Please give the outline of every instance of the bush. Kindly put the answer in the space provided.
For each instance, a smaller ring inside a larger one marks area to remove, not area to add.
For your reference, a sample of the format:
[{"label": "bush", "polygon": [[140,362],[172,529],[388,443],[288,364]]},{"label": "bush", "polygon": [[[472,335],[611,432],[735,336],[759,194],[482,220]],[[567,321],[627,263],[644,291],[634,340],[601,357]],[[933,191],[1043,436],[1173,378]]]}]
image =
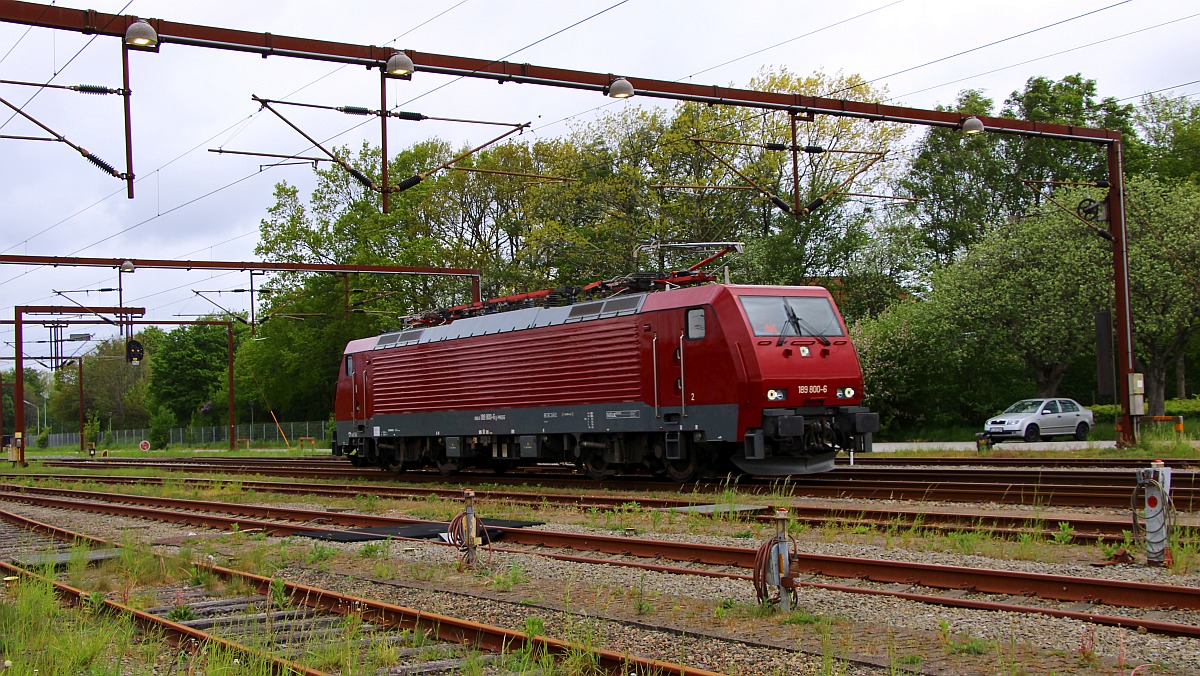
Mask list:
[{"label": "bush", "polygon": [[[1167,399],[1164,403],[1166,415],[1175,416],[1179,415],[1189,418],[1200,416],[1200,398],[1194,397],[1189,399]],[[1104,405],[1094,405],[1086,407],[1094,412],[1097,421],[1114,419],[1120,410],[1113,403]]]},{"label": "bush", "polygon": [[98,443],[100,432],[100,421],[96,410],[89,410],[87,414],[87,420],[84,429],[84,440],[87,442]]},{"label": "bush", "polygon": [[36,444],[37,448],[45,449],[49,447],[49,442],[50,428],[46,427],[40,428],[40,430],[36,438]]},{"label": "bush", "polygon": [[170,438],[170,429],[175,426],[176,422],[174,414],[167,407],[161,406],[151,417],[149,422],[150,426],[150,432],[149,439],[152,449],[159,450],[167,448]]}]

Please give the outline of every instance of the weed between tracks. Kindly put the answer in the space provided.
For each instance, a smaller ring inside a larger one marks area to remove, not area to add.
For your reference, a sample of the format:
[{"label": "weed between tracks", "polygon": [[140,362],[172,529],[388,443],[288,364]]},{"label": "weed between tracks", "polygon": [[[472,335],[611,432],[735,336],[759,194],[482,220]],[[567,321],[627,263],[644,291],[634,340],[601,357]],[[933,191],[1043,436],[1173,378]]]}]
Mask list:
[{"label": "weed between tracks", "polygon": [[[108,613],[99,592],[86,597],[81,608],[67,608],[60,605],[53,588],[47,581],[24,578],[4,590],[0,603],[0,651],[8,674],[87,674],[91,676],[121,676],[140,673],[234,673],[252,676],[266,676],[274,672],[266,665],[249,663],[244,657],[216,646],[209,646],[195,652],[174,648],[160,635],[139,630],[127,616]],[[54,577],[54,570],[42,570],[43,577]]]},{"label": "weed between tracks", "polygon": [[[866,523],[862,514],[849,510],[834,524],[812,526],[794,520],[789,531],[793,536],[834,543],[862,544],[1034,560],[1095,559],[1097,550],[1107,555],[1117,542],[1087,548],[1069,544],[1074,534],[1065,527],[1043,518],[1036,509],[1028,522],[1029,531],[1007,540],[980,521],[957,530],[937,530],[926,527],[920,517],[914,522]],[[447,583],[453,568],[423,561],[410,561],[393,551],[391,543],[366,543],[350,554],[313,541],[294,539],[266,540],[262,535],[239,531],[220,539],[201,542],[186,554],[266,575],[297,562],[325,570],[355,560],[378,577]],[[692,605],[648,589],[644,583],[615,591],[610,607],[625,609],[631,616],[655,617],[672,614],[690,614],[733,626],[769,619],[806,637],[822,654],[822,673],[844,673],[854,630],[836,618],[822,617],[816,607],[786,615],[772,615],[756,605],[739,602]],[[650,510],[632,498],[615,510],[585,510],[486,502],[479,507],[487,517],[548,520],[602,528],[620,533],[689,533],[765,540],[773,533],[773,527],[731,512],[715,517]],[[914,650],[914,640],[899,633],[879,645],[898,671],[944,657],[985,660],[994,672],[1021,673],[1012,645],[998,645],[962,633],[934,646]],[[462,509],[458,501],[435,499],[378,501],[359,499],[344,502],[359,511],[375,510],[444,520]],[[526,576],[509,568],[477,577],[497,591],[531,594]],[[255,494],[238,485],[219,498],[228,501],[291,502],[297,499]],[[1177,572],[1189,571],[1197,565],[1197,548],[1186,544],[1175,546]],[[764,502],[762,495],[741,494],[735,482],[724,486],[718,503]],[[154,574],[132,553],[125,562],[131,579],[149,578]],[[67,569],[71,577],[86,577],[86,563],[74,555]],[[196,584],[208,584],[193,566],[177,573]],[[196,486],[170,485],[161,487],[163,493],[175,491],[197,494]],[[784,484],[776,488],[780,505],[790,500],[793,488]],[[148,599],[139,599],[135,589],[121,590],[135,604],[149,605]],[[128,584],[119,576],[106,591],[114,591]],[[326,659],[337,660],[338,650],[322,647]],[[475,673],[470,658],[462,673]],[[1195,533],[1186,533],[1182,540],[1196,542]],[[587,672],[586,660],[581,658],[577,666]],[[386,658],[388,647],[374,649]],[[111,486],[96,486],[96,490],[111,491]]]}]

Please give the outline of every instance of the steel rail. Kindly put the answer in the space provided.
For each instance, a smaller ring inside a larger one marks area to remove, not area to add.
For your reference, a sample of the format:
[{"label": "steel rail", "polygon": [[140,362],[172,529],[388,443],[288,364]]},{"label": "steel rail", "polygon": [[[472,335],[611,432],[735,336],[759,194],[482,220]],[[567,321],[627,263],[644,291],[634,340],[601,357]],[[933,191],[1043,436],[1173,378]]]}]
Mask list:
[{"label": "steel rail", "polygon": [[[152,630],[157,629],[163,630],[169,642],[176,647],[186,640],[215,644],[237,652],[271,667],[271,673],[288,674],[301,674],[307,676],[328,676],[327,672],[310,668],[296,662],[267,654],[250,647],[131,607],[105,597],[103,604],[108,609],[130,617],[141,627]],[[0,511],[0,519],[15,525],[60,539],[73,542],[85,542],[94,546],[113,547],[111,543],[101,539],[52,526],[5,511]],[[0,570],[47,584],[52,585],[58,595],[64,598],[73,605],[82,607],[86,595],[84,591],[4,561],[0,560]]]},{"label": "steel rail", "polygon": [[[988,593],[1032,595],[1059,601],[1084,601],[1139,608],[1164,606],[1200,611],[1200,588],[988,569],[809,554],[799,554],[799,570],[809,573],[879,582],[917,584],[934,588],[965,589]],[[227,528],[236,523],[243,530],[248,527],[274,534],[290,535],[305,531],[330,531],[309,525],[318,518],[346,525],[369,526],[441,523],[417,519],[259,507],[224,503],[49,489],[35,491],[70,495],[73,499],[42,497],[18,491],[26,487],[0,486],[0,498],[56,507]],[[520,544],[724,566],[752,569],[757,549],[553,531],[494,527],[507,540]],[[214,515],[166,512],[134,506],[140,503],[191,509],[205,509],[237,514],[255,512],[303,523],[298,526]],[[84,503],[84,499],[125,501],[134,504]]]},{"label": "steel rail", "polygon": [[[530,636],[525,633],[454,617],[339,593],[284,580],[284,588],[292,601],[301,605],[342,615],[354,614],[369,622],[416,630],[429,630],[440,640],[469,644],[495,652],[503,652],[528,643],[549,654],[560,656],[579,651],[581,647],[562,640],[541,636]],[[596,657],[598,665],[608,673],[657,675],[669,673],[684,676],[721,676],[715,672],[599,648],[583,647]],[[300,664],[258,653],[239,644],[106,600],[106,605],[131,614],[140,622],[167,629],[170,633],[216,643],[278,664],[278,672],[322,676],[327,672],[311,669]],[[64,539],[85,541],[93,545],[111,547],[116,546],[102,539],[73,532],[0,510],[0,519]],[[274,593],[275,579],[201,562],[192,562],[198,567],[210,571],[226,580],[233,579],[248,583],[257,593],[267,595]],[[55,586],[73,594],[76,599],[82,599],[82,591],[54,582]],[[0,561],[0,567],[27,575],[33,574]]]},{"label": "steel rail", "polygon": [[[774,493],[783,488],[795,497],[964,502],[993,501],[1008,504],[1048,507],[1090,507],[1127,508],[1133,486],[1087,486],[1071,485],[946,482],[936,480],[936,473],[927,473],[925,479],[851,482],[826,480],[833,472],[814,477],[792,478],[786,482],[745,479],[737,484],[738,490],[748,495]],[[397,480],[395,475],[347,467],[343,469],[293,467],[273,469],[259,465],[204,465],[139,461],[114,462],[118,466],[184,471],[228,472],[237,470],[267,476],[283,476],[334,479],[360,479],[376,482]],[[616,480],[597,481],[572,475],[558,474],[500,476],[480,473],[461,473],[450,478],[434,473],[406,473],[403,481],[441,483],[451,480],[460,484],[525,485],[536,483],[542,487],[626,488],[630,485],[628,477],[624,486]],[[728,483],[706,483],[682,484],[639,480],[635,485],[641,490],[719,492],[730,488]],[[1200,489],[1173,485],[1173,500],[1180,510],[1200,509]],[[82,468],[95,468],[100,461],[45,461],[46,466]],[[891,471],[892,476],[905,474]]]},{"label": "steel rail", "polygon": [[[836,467],[870,467],[885,466],[903,470],[907,467],[920,467],[931,468],[965,466],[1031,468],[1074,468],[1097,469],[1110,468],[1133,469],[1148,467],[1151,460],[1140,458],[1084,458],[1024,457],[1014,458],[982,457],[895,457],[889,454],[866,457],[860,454],[855,457],[852,464],[849,458],[840,457],[835,460]],[[1193,470],[1200,468],[1200,459],[1163,458],[1164,465],[1172,468]]]},{"label": "steel rail", "polygon": [[[993,611],[1005,611],[1068,618],[1091,623],[1149,631],[1163,634],[1200,638],[1200,627],[1163,622],[1150,619],[1116,616],[999,602],[974,600],[904,591],[885,590],[797,580],[795,587],[900,598],[917,602],[953,607]],[[969,589],[975,592],[1012,594],[1010,586],[993,589],[978,584],[980,571],[924,564],[913,564],[926,572],[934,570],[934,578],[916,577],[903,572],[903,565],[895,562],[865,560],[876,569],[868,571],[861,566],[852,568],[850,577],[869,579],[876,582],[888,582],[954,589]],[[749,580],[749,575],[647,563],[629,562],[492,546],[495,551],[519,554],[544,556],[560,560],[601,565],[620,565],[668,573]],[[1045,590],[1067,592],[1080,578],[1017,573],[1005,577],[1031,581]],[[585,541],[600,551],[612,554],[639,556],[629,548],[630,539],[598,537],[587,537]],[[1175,600],[1182,588],[1141,583],[1125,583],[1142,589],[1132,589],[1125,595],[1139,602],[1132,607],[1151,607],[1162,604],[1142,595],[1148,588],[1167,587],[1165,593]],[[811,570],[814,560],[834,560],[838,565],[846,562],[836,557],[819,557],[812,555],[800,555],[801,564],[806,572],[837,577],[837,570]],[[1089,597],[1086,593],[1082,597],[1054,598],[1061,601],[1070,600],[1116,604],[1112,595]],[[939,585],[945,574],[956,573],[973,578],[966,583]],[[752,565],[754,551],[710,546],[702,549],[734,550],[749,555],[740,567]],[[269,593],[270,578],[261,578],[256,586],[263,593]],[[652,552],[639,555],[660,558],[672,558],[664,552]],[[1035,594],[1039,591],[1027,586],[1019,587],[1019,594]],[[1124,585],[1103,580],[1087,580],[1108,587]],[[218,573],[242,575],[236,571],[209,566]],[[737,556],[726,556],[724,565],[738,565]],[[68,509],[84,508],[78,502],[66,502]],[[552,546],[543,541],[523,543],[531,546]],[[580,542],[570,542],[566,548],[580,549]],[[299,586],[289,586],[288,591],[294,594],[300,593]],[[653,541],[649,545],[669,545],[673,543]],[[694,556],[684,560],[697,561],[699,557]],[[1004,574],[1008,571],[984,571]],[[295,600],[308,604],[306,598]],[[571,540],[571,534],[561,534]],[[334,605],[333,610],[345,607]]]},{"label": "steel rail", "polygon": [[[955,463],[942,467],[937,463],[915,463],[920,466],[906,467],[904,462],[891,461],[886,463],[859,464],[848,466],[839,465],[835,471],[812,475],[794,475],[789,479],[797,485],[814,482],[827,483],[862,481],[895,481],[900,477],[912,476],[927,481],[979,482],[1013,484],[1093,485],[1097,484],[1131,486],[1136,485],[1136,469],[1149,464],[1145,462],[1113,468],[1126,471],[1113,471],[1092,467],[1066,467],[1052,468],[1036,466],[1024,467],[963,467],[958,465],[975,463]],[[304,469],[305,464],[318,471],[343,470],[347,473],[362,473],[364,468],[353,468],[336,460],[316,459],[246,458],[199,458],[177,459],[112,458],[105,461],[114,464],[138,466],[206,467],[216,465],[248,469],[262,468],[271,469],[284,465],[296,465],[292,469]],[[1200,465],[1198,461],[1175,461],[1177,483],[1189,486],[1200,481],[1194,468]],[[48,459],[45,464],[78,466],[89,461],[59,460]]]},{"label": "steel rail", "polygon": [[[965,599],[939,595],[823,583],[804,580],[796,580],[784,585],[798,589],[817,589],[845,593],[885,596],[934,605],[989,611],[1002,611],[1026,614],[1040,614],[1117,627],[1140,629],[1166,635],[1200,638],[1200,627],[1170,623],[1154,620],[1057,609],[1000,602]],[[498,547],[492,546],[493,551],[515,554],[532,554],[577,563],[600,565],[619,565],[657,572],[749,581],[753,579],[752,575],[652,564],[549,553]]]},{"label": "steel rail", "polygon": [[[1077,544],[1094,544],[1103,540],[1123,539],[1130,526],[1129,519],[1116,520],[1071,514],[1008,515],[985,512],[953,513],[907,509],[877,509],[846,506],[812,506],[789,499],[785,502],[763,507],[762,513],[739,512],[754,520],[773,521],[773,507],[787,506],[792,521],[821,525],[833,521],[885,527],[904,527],[935,531],[968,530],[1004,535],[1031,534],[1062,539],[1066,523],[1070,541]],[[14,473],[0,473],[0,480],[45,479],[63,482],[87,481],[110,485],[162,485],[168,481],[197,486],[239,485],[243,489],[287,495],[310,495],[345,498],[368,494],[378,498],[423,500],[429,498],[458,499],[462,489],[385,486],[371,486],[368,491],[362,486],[330,484],[323,485],[192,477],[177,479],[149,476],[83,475],[34,475]],[[635,503],[639,509],[666,510],[712,504],[711,501],[654,498],[628,495],[581,495],[546,493],[522,493],[476,489],[476,499],[534,506],[549,505],[562,507],[618,509]]]},{"label": "steel rail", "polygon": [[[1077,469],[977,469],[955,468],[938,469],[918,468],[907,470],[896,468],[873,468],[847,467],[819,475],[822,483],[869,481],[895,481],[898,475],[907,478],[917,476],[938,482],[983,482],[999,484],[1109,486],[1134,487],[1137,482],[1136,472],[1132,469],[1125,471],[1089,471]],[[1172,475],[1172,487],[1189,487],[1194,485],[1197,476],[1195,471],[1179,470]]]}]

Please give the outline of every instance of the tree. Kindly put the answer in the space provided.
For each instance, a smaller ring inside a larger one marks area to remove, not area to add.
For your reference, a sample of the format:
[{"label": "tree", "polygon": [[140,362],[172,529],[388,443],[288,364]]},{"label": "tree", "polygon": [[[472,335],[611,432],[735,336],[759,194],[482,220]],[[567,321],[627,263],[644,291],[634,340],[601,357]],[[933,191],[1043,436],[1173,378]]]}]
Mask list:
[{"label": "tree", "polygon": [[[993,134],[964,135],[960,130],[930,127],[919,142],[908,170],[898,181],[897,192],[912,199],[904,209],[920,226],[924,243],[937,263],[946,264],[960,256],[981,237],[982,232],[990,225],[1002,222],[1020,211],[1023,187],[1015,182],[1002,154],[1003,137]],[[953,109],[964,115],[993,116],[993,102],[977,90],[969,90],[961,93]]]},{"label": "tree", "polygon": [[[1075,356],[1094,342],[1094,313],[1109,306],[1112,291],[1108,273],[1112,266],[1106,243],[1095,231],[1049,204],[1034,215],[995,228],[962,258],[940,273],[937,294],[953,308],[960,325],[989,332],[1023,360],[1036,382],[1036,396],[1054,396],[1064,374]],[[1057,198],[1068,204],[1078,203],[1082,191],[1068,191]]]},{"label": "tree", "polygon": [[398,322],[390,324],[381,315],[353,312],[345,306],[341,281],[330,275],[308,277],[302,289],[275,294],[262,309],[269,319],[257,328],[257,337],[240,343],[235,360],[235,376],[240,408],[247,407],[247,400],[255,400],[259,410],[275,410],[292,419],[325,419],[332,409],[341,354],[348,341],[379,333],[381,328],[398,326]]},{"label": "tree", "polygon": [[[891,431],[919,429],[924,426],[952,426],[983,419],[1013,399],[1030,395],[1053,396],[1069,366],[1094,342],[1094,311],[1109,306],[1111,294],[1107,243],[1086,226],[1055,208],[1047,207],[1028,217],[990,228],[972,248],[955,261],[934,271],[926,298],[904,300],[855,325],[853,331],[863,365],[866,391],[871,408],[884,412]],[[1079,191],[1057,197],[1072,203],[1079,200]]]},{"label": "tree", "polygon": [[[0,388],[0,414],[5,434],[11,434],[14,429],[18,429],[15,425],[14,388],[10,386],[15,382],[16,369],[9,369],[1,372],[4,387]],[[25,367],[23,371],[24,399],[35,403],[41,409],[44,395],[49,391],[48,379],[45,373],[31,367]],[[24,429],[32,430],[34,435],[41,427],[41,421],[36,419],[38,410],[28,405],[24,405],[25,414]]]},{"label": "tree", "polygon": [[1158,96],[1150,95],[1144,97],[1136,117],[1136,123],[1145,141],[1146,149],[1145,173],[1161,179],[1178,179],[1200,184],[1200,102],[1166,93]]},{"label": "tree", "polygon": [[1013,351],[1001,349],[1003,340],[984,327],[966,322],[951,304],[942,302],[935,293],[931,300],[908,299],[893,304],[874,317],[861,319],[851,327],[851,335],[857,347],[864,377],[865,403],[880,416],[884,436],[921,436],[922,430],[972,425],[1014,399],[1031,393],[1021,360]]},{"label": "tree", "polygon": [[[1136,164],[1143,149],[1133,130],[1134,108],[1133,104],[1122,104],[1112,97],[1096,100],[1097,82],[1074,73],[1057,82],[1041,76],[1030,78],[1022,91],[1014,91],[1006,100],[1002,115],[1024,120],[1103,128],[1119,131],[1123,134],[1127,163]],[[1050,140],[1033,137],[1015,136],[1007,139],[1003,147],[1006,159],[1021,179],[1049,181],[1081,181],[1106,179],[1108,175],[1106,151],[1103,145],[1062,140]]]},{"label": "tree", "polygon": [[[167,408],[176,420],[189,421],[206,403],[214,401],[214,394],[222,390],[227,380],[227,327],[222,325],[190,325],[167,332],[155,355],[151,379],[146,394],[156,410]],[[85,375],[85,387],[89,376]],[[237,331],[235,337],[243,332]]]},{"label": "tree", "polygon": [[1168,370],[1186,351],[1190,342],[1200,328],[1200,266],[1200,233],[1196,226],[1200,219],[1200,186],[1179,181],[1167,181],[1149,177],[1133,177],[1127,182],[1126,219],[1129,235],[1129,267],[1135,354],[1138,368],[1145,373],[1148,411],[1151,415],[1163,415]]},{"label": "tree", "polygon": [[[148,327],[134,336],[145,346],[145,357],[137,367],[125,360],[125,339],[114,338],[98,343],[90,354],[82,356],[84,377],[84,411],[94,411],[102,426],[112,428],[142,428],[150,418],[145,401],[146,388],[153,365],[154,351],[163,332],[155,327]],[[53,373],[53,387],[49,402],[49,414],[53,420],[73,428],[78,421],[80,408],[77,363],[68,362]]]}]

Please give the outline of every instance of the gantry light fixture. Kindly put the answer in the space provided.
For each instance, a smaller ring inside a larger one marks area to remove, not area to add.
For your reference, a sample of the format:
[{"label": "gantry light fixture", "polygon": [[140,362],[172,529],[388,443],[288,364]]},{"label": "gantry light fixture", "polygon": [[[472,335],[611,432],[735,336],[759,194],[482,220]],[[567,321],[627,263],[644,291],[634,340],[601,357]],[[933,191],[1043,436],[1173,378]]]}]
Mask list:
[{"label": "gantry light fixture", "polygon": [[983,133],[985,130],[984,124],[978,117],[970,116],[963,120],[961,127],[964,134],[972,135]]},{"label": "gantry light fixture", "polygon": [[623,77],[619,77],[612,81],[606,91],[606,95],[612,98],[619,99],[625,99],[635,96],[635,91],[631,83]]},{"label": "gantry light fixture", "polygon": [[407,56],[404,52],[398,51],[391,56],[387,61],[384,70],[385,76],[406,79],[411,79],[411,75],[415,70],[415,65],[411,58]]},{"label": "gantry light fixture", "polygon": [[153,27],[144,19],[139,19],[127,27],[124,40],[126,45],[130,48],[148,51],[158,51],[159,43],[159,38],[157,33]]},{"label": "gantry light fixture", "polygon": [[134,263],[127,259],[123,261],[119,267],[120,271],[124,273],[132,273],[136,271],[136,267]]}]

